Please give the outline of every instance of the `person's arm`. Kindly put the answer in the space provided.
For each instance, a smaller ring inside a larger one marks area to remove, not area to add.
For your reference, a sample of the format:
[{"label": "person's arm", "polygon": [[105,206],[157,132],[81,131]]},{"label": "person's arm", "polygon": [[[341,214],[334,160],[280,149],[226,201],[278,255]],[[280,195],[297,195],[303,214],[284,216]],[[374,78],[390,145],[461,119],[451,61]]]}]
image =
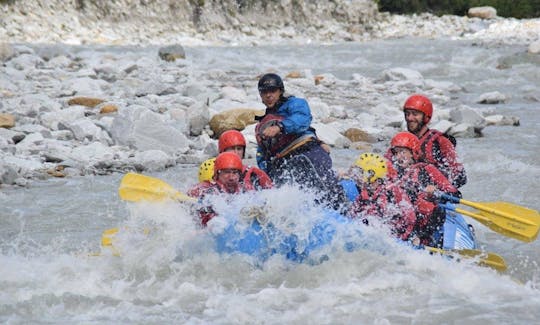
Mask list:
[{"label": "person's arm", "polygon": [[291,97],[284,105],[287,105],[285,113],[286,114],[284,120],[281,122],[283,126],[283,133],[302,133],[308,130],[310,126],[312,121],[312,117],[310,108],[306,100],[302,98]]}]

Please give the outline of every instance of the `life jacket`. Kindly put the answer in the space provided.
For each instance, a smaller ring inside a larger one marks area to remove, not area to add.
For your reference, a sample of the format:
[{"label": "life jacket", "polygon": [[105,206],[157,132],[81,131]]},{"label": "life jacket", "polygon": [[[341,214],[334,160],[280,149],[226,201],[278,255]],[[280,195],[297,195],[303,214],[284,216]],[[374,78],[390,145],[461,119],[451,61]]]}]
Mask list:
[{"label": "life jacket", "polygon": [[367,216],[375,216],[381,218],[384,222],[390,226],[392,231],[395,235],[403,240],[407,240],[414,228],[416,217],[410,201],[403,191],[396,186],[386,184],[378,187],[375,191],[369,191],[365,186],[361,188],[358,196],[351,208],[353,217],[360,215]]},{"label": "life jacket", "polygon": [[245,191],[257,190],[266,189],[272,188],[273,184],[271,179],[265,172],[258,168],[249,166],[245,166],[244,169],[242,179],[243,187]]},{"label": "life jacket", "polygon": [[433,129],[428,129],[426,133],[419,139],[421,143],[419,155],[419,160],[422,161],[433,164],[437,166],[444,164],[444,158],[440,149],[440,146],[438,142],[438,138],[443,135],[440,131]]},{"label": "life jacket", "polygon": [[305,144],[315,139],[315,135],[310,133],[308,134],[300,135],[292,133],[286,133],[282,132],[271,138],[265,138],[262,134],[265,129],[271,126],[275,126],[285,119],[284,117],[276,114],[267,114],[259,121],[255,128],[255,133],[257,142],[267,160],[273,157],[282,158],[288,155]]},{"label": "life jacket", "polygon": [[209,181],[204,181],[197,184],[187,191],[187,194],[188,196],[197,198],[201,196],[205,192],[212,186],[212,183]]},{"label": "life jacket", "polygon": [[[221,182],[215,181],[217,182],[209,182],[208,181],[209,185],[205,185],[200,189],[198,197],[202,200],[205,196],[210,195],[216,195],[225,193],[232,194],[237,194],[242,192],[241,184],[238,185],[234,193],[231,193],[227,191],[225,186]],[[198,210],[200,222],[203,227],[205,227],[209,221],[217,215],[211,206],[206,206],[199,209]]]},{"label": "life jacket", "polygon": [[415,202],[415,197],[419,195],[426,186],[431,184],[436,186],[439,191],[452,194],[459,192],[450,182],[442,172],[435,166],[431,164],[423,162],[419,162],[412,165],[406,170],[405,175],[401,179],[405,182],[404,187],[412,200]]},{"label": "life jacket", "polygon": [[428,185],[435,185],[438,190],[447,193],[460,196],[459,192],[450,182],[441,171],[431,164],[420,162],[409,167],[402,179],[405,183],[404,186],[408,195],[413,203],[417,217],[414,232],[420,235],[423,244],[429,244],[432,235],[436,228],[441,227],[444,222],[444,214],[439,213],[437,202],[430,198],[427,193],[422,190]]}]

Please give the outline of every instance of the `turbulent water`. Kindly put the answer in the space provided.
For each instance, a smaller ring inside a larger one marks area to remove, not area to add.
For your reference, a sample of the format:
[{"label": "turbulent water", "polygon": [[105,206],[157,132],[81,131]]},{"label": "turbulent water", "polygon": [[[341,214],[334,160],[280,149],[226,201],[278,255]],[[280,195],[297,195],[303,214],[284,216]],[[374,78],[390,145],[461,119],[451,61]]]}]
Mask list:
[{"label": "turbulent water", "polygon": [[[276,256],[262,265],[242,256],[220,256],[210,250],[211,240],[193,226],[188,207],[175,205],[131,206],[119,200],[117,190],[122,174],[38,182],[25,189],[2,189],[0,200],[3,212],[0,221],[0,321],[10,323],[219,323],[281,324],[400,323],[432,324],[437,323],[525,324],[536,322],[540,316],[540,242],[524,243],[499,235],[472,220],[481,246],[504,257],[511,268],[504,274],[468,263],[459,263],[402,247],[374,234],[366,235],[370,242],[369,249],[346,252],[335,248],[323,264],[294,264]],[[279,71],[310,69],[315,73],[330,72],[342,79],[351,78],[352,72],[376,78],[385,67],[407,67],[420,71],[426,78],[452,82],[464,88],[452,100],[470,105],[480,93],[497,90],[510,96],[509,103],[496,105],[498,112],[521,118],[521,126],[487,127],[482,138],[459,139],[458,152],[468,172],[469,182],[463,189],[464,198],[475,201],[506,201],[540,210],[538,180],[540,175],[539,138],[540,63],[538,57],[525,54],[525,48],[500,46],[479,46],[469,42],[396,40],[326,46],[229,48],[186,48],[187,58],[198,58],[192,65],[240,73],[274,67]],[[196,181],[196,166],[183,166],[152,174],[183,190]],[[97,257],[102,230],[117,226],[124,227],[118,246],[122,253],[120,257],[105,253]],[[332,153],[336,167],[346,168],[358,153],[352,150],[336,150]],[[302,200],[298,193],[291,190],[283,195],[283,205]],[[299,223],[310,218],[309,213],[297,213],[293,216]],[[143,228],[150,229],[149,235],[143,235]]]}]

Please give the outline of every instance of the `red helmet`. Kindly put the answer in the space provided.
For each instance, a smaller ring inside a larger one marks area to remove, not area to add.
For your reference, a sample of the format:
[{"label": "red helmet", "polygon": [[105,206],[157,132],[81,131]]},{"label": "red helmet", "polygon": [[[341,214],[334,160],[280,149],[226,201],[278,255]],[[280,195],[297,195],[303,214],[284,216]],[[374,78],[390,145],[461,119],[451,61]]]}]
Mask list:
[{"label": "red helmet", "polygon": [[431,101],[427,97],[418,94],[414,94],[407,99],[403,106],[404,111],[409,109],[412,110],[416,110],[421,112],[425,115],[423,121],[426,125],[430,120],[432,116],[433,112],[433,106]]},{"label": "red helmet", "polygon": [[391,140],[391,147],[392,149],[396,147],[402,147],[410,149],[412,153],[415,160],[417,160],[420,148],[420,143],[418,137],[413,134],[409,132],[398,132]]},{"label": "red helmet", "polygon": [[246,147],[246,142],[244,137],[241,132],[240,132],[236,130],[228,130],[221,134],[218,141],[218,147],[219,153],[223,152],[228,148],[235,146],[241,146]]},{"label": "red helmet", "polygon": [[235,169],[241,172],[243,168],[243,165],[240,157],[236,154],[232,152],[223,152],[218,155],[215,161],[214,166],[214,178],[216,178],[220,170],[229,169]]}]

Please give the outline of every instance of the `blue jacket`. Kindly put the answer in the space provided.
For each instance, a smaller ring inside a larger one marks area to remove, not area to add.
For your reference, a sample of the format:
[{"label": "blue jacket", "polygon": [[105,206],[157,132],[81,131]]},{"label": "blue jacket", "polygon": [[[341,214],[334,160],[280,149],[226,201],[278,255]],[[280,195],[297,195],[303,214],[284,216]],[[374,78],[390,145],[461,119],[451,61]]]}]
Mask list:
[{"label": "blue jacket", "polygon": [[[276,114],[284,117],[284,120],[282,121],[284,132],[289,134],[292,133],[302,136],[308,134],[315,135],[314,130],[310,127],[312,120],[311,110],[306,100],[302,98],[299,98],[291,95],[275,112],[273,111],[266,110],[266,114]],[[268,163],[264,160],[265,155],[262,151],[262,147],[258,146],[256,159],[258,165],[262,170],[267,171],[266,164]]]}]

